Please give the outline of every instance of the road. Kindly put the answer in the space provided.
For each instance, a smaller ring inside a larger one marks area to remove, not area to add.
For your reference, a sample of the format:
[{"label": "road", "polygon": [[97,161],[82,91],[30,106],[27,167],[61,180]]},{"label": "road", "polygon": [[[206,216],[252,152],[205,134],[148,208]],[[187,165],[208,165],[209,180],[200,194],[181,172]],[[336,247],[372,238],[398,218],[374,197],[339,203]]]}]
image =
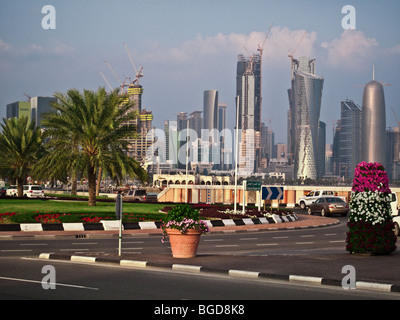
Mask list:
[{"label": "road", "polygon": [[[244,279],[235,278],[221,274],[197,274],[154,268],[138,269],[106,264],[88,264],[38,259],[39,253],[55,253],[73,255],[96,253],[100,255],[116,255],[119,240],[115,237],[86,238],[64,238],[30,237],[7,240],[0,240],[0,299],[108,299],[179,300],[183,299],[198,300],[244,300],[302,299],[400,299],[400,294],[358,290],[345,290],[340,287],[296,284],[285,281]],[[253,261],[262,263],[263,259],[275,259],[283,270],[291,265],[302,263],[301,257],[313,257],[316,265],[331,257],[341,256],[348,257],[345,250],[346,218],[339,218],[340,224],[328,227],[296,230],[231,232],[215,232],[202,237],[196,262],[210,260],[225,263],[230,259],[239,257],[243,265],[251,269]],[[161,244],[161,235],[136,235],[123,238],[122,254],[140,258],[147,255],[170,257],[169,243]],[[54,266],[56,273],[56,289],[42,289],[42,279],[46,275],[40,271],[44,265]],[[341,266],[340,261],[335,271],[340,277]]]}]

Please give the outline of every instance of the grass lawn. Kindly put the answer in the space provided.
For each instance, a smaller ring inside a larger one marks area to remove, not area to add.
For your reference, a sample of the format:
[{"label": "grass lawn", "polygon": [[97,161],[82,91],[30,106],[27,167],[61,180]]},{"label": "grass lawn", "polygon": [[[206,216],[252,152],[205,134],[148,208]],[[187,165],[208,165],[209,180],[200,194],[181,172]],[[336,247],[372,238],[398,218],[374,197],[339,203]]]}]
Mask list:
[{"label": "grass lawn", "polygon": [[[37,217],[39,215],[61,214],[58,222],[83,222],[82,219],[88,217],[108,217],[105,219],[115,219],[115,202],[97,202],[95,206],[88,206],[87,201],[62,201],[34,199],[0,199],[0,214],[16,212],[12,217],[0,219],[0,223],[11,223],[38,222]],[[165,215],[159,212],[166,204],[150,203],[123,203],[124,221],[150,221],[159,220]],[[98,218],[89,222],[97,222]]]}]

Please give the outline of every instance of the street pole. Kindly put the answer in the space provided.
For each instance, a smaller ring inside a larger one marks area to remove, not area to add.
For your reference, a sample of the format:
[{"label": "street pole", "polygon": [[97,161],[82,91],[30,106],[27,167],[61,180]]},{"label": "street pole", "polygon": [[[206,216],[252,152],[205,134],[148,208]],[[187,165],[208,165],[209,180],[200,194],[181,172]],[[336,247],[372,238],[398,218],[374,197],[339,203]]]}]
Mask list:
[{"label": "street pole", "polygon": [[189,147],[188,146],[189,126],[189,119],[187,119],[187,129],[186,146],[186,186],[185,199],[185,203],[189,202],[188,201],[188,157],[189,159],[188,151]]},{"label": "street pole", "polygon": [[118,220],[119,218],[119,238],[118,255],[121,256],[122,240],[122,219],[123,205],[121,191],[118,191],[118,194],[116,198],[116,216]]},{"label": "street pole", "polygon": [[244,215],[246,211],[245,210],[245,193],[247,182],[247,180],[243,180],[243,201],[242,212]]},{"label": "street pole", "polygon": [[236,114],[236,127],[235,146],[235,182],[234,201],[234,211],[236,214],[237,206],[237,178],[238,158],[238,126],[239,108],[239,104],[238,106],[239,100],[239,95],[237,96],[236,109],[237,107]]}]

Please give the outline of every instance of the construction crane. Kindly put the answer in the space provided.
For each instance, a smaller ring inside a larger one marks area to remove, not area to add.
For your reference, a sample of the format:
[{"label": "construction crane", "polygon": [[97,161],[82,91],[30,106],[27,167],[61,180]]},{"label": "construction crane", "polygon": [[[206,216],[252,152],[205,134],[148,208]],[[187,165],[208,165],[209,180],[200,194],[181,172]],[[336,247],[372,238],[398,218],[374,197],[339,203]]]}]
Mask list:
[{"label": "construction crane", "polygon": [[307,32],[308,31],[305,31],[300,40],[297,44],[297,45],[294,50],[292,54],[289,50],[288,52],[288,56],[291,60],[291,64],[292,78],[293,76],[293,63],[294,55],[299,47],[305,36]]},{"label": "construction crane", "polygon": [[112,90],[113,92],[113,89],[109,82],[106,78],[102,72],[100,72],[101,75],[103,79],[106,83],[108,86],[111,92]]},{"label": "construction crane", "polygon": [[391,108],[392,112],[397,123],[400,128],[400,122],[396,115],[395,111],[394,110],[392,106]]},{"label": "construction crane", "polygon": [[106,64],[113,74],[116,79],[120,84],[121,89],[121,93],[124,93],[124,87],[126,87],[129,85],[126,85],[124,81],[124,84],[117,75],[111,66],[108,62],[109,61],[105,61]]},{"label": "construction crane", "polygon": [[136,74],[136,78],[135,79],[132,83],[133,84],[135,83],[139,85],[139,80],[142,76],[143,78],[143,68],[141,65],[138,71],[133,60],[133,59],[125,42],[123,44],[125,48],[132,65],[134,69]]},{"label": "construction crane", "polygon": [[273,21],[270,25],[268,30],[266,34],[262,45],[258,44],[257,51],[261,52],[260,53],[260,57],[262,60],[263,49],[266,41],[268,37],[272,27],[273,23]]},{"label": "construction crane", "polygon": [[25,93],[23,94],[28,98],[28,102],[32,101],[31,100],[31,96]]}]

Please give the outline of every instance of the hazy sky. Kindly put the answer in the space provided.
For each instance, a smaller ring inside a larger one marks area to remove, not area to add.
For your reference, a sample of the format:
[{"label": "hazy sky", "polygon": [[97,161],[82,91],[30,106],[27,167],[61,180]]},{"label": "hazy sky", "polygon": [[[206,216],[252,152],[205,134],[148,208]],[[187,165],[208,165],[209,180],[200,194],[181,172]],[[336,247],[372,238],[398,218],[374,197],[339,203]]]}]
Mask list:
[{"label": "hazy sky", "polygon": [[[143,107],[154,112],[154,126],[162,129],[164,120],[175,120],[178,112],[190,112],[203,109],[203,91],[210,89],[219,90],[219,102],[227,104],[230,128],[234,127],[237,54],[257,52],[257,45],[262,43],[272,21],[273,26],[264,47],[263,64],[263,93],[262,120],[276,132],[275,142],[286,142],[288,100],[286,91],[290,86],[290,61],[288,51],[293,51],[306,31],[306,35],[295,53],[295,59],[304,55],[317,60],[317,74],[325,78],[320,119],[327,123],[327,142],[332,143],[332,126],[340,117],[340,101],[348,97],[361,105],[362,101],[363,85],[372,80],[372,66],[375,65],[375,79],[392,85],[385,87],[387,126],[397,126],[392,107],[400,120],[400,18],[400,0],[373,1],[369,0],[343,1],[329,0],[281,0],[277,1],[259,0],[124,0],[61,0],[0,0],[0,118],[5,117],[7,103],[26,100],[24,93],[31,96],[45,96],[71,89],[96,89],[100,86],[108,87],[99,72],[104,74],[113,87],[120,85],[105,63],[106,59],[121,79],[133,77],[135,73],[123,45],[125,41],[137,66],[143,66],[144,77],[140,81],[144,88]],[[353,5],[356,11],[356,30],[344,30],[342,26],[342,8],[346,5]],[[56,29],[42,29],[42,19],[47,15],[41,11],[44,5],[53,5],[56,11]]]}]

